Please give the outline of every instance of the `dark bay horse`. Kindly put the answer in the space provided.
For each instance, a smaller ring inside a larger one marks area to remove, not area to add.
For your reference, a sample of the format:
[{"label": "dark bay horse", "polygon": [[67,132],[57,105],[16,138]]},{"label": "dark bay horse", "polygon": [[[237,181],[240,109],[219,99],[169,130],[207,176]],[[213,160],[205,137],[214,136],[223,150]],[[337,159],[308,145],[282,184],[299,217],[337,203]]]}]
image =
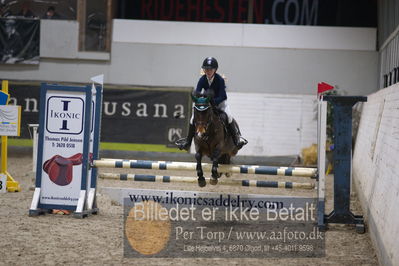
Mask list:
[{"label": "dark bay horse", "polygon": [[212,95],[206,95],[202,94],[197,97],[194,93],[192,97],[194,104],[194,119],[195,133],[194,140],[196,152],[195,156],[197,164],[196,168],[198,179],[198,183],[200,187],[204,187],[206,183],[203,173],[201,162],[204,155],[209,157],[212,162],[212,177],[210,182],[212,185],[216,185],[221,174],[218,173],[218,164],[230,164],[230,158],[238,153],[238,147],[234,143],[232,137],[225,126],[228,122],[227,117],[224,113],[216,109],[216,107],[211,103]]}]

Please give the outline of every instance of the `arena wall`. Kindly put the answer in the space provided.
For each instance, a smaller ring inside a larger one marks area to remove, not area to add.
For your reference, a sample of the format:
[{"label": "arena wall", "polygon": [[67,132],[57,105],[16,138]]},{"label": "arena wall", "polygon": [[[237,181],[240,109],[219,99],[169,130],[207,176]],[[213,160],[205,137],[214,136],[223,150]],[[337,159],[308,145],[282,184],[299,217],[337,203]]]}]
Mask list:
[{"label": "arena wall", "polygon": [[380,261],[382,265],[399,265],[399,256],[397,252],[399,247],[397,239],[399,239],[399,213],[396,206],[399,201],[399,98],[399,83],[392,86],[370,95],[367,102],[363,106],[362,114],[354,152],[353,163],[353,179],[364,213],[367,218],[369,230]]},{"label": "arena wall", "polygon": [[195,85],[198,78],[201,64],[204,57],[212,55],[218,58],[220,63],[219,72],[226,76],[230,91],[243,92],[290,94],[313,94],[318,82],[323,81],[337,86],[351,95],[365,95],[375,91],[377,83],[377,74],[378,54],[375,49],[376,43],[376,28],[364,28],[264,25],[217,23],[172,22],[125,20],[115,19],[113,23],[112,49],[110,53],[86,52],[78,51],[78,21],[41,20],[41,58],[39,66],[13,65],[0,65],[0,76],[8,79],[87,83],[88,77],[104,72],[106,84],[123,85],[168,86],[190,87]]}]

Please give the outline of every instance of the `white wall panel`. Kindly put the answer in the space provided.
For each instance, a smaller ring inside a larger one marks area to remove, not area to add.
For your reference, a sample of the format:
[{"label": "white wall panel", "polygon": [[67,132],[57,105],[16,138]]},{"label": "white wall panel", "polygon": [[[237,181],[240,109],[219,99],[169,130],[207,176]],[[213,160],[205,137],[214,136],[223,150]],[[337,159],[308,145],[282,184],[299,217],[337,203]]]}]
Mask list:
[{"label": "white wall panel", "polygon": [[376,51],[376,28],[360,28],[338,27],[313,26],[275,25],[244,24],[243,33],[243,46],[250,47],[286,48],[307,49],[321,49],[344,50]]},{"label": "white wall panel", "polygon": [[303,96],[302,98],[301,115],[300,119],[301,119],[300,142],[300,147],[301,149],[309,146],[317,142],[317,118],[316,113],[317,107],[317,99],[316,95],[312,96]]},{"label": "white wall panel", "polygon": [[[312,102],[312,96],[290,95],[260,94],[244,93],[228,93],[228,103],[231,109],[232,114],[238,122],[240,126],[242,134],[249,142],[238,154],[243,155],[270,156],[299,155],[302,148],[316,142],[316,132],[309,133],[314,129],[316,131],[316,120],[314,120],[313,105],[309,104],[304,105],[303,102]],[[306,135],[301,133],[306,131]],[[306,120],[306,124],[302,123]]]},{"label": "white wall panel", "polygon": [[218,59],[220,67],[218,72],[226,75],[230,91],[241,92],[284,94],[313,94],[316,89],[317,83],[323,81],[337,86],[350,95],[366,95],[376,90],[377,82],[377,65],[378,61],[377,52],[333,50],[285,49],[234,47],[152,44],[135,43],[114,43],[113,46],[109,81],[118,84],[133,84],[153,86],[195,86],[198,79],[201,65],[205,57],[214,56]]},{"label": "white wall panel", "polygon": [[284,48],[349,50],[376,51],[376,28],[325,27],[315,26],[271,25],[228,23],[175,22],[167,21],[127,20],[114,19],[113,42],[138,43],[171,44],[222,46],[258,47],[269,48]]}]

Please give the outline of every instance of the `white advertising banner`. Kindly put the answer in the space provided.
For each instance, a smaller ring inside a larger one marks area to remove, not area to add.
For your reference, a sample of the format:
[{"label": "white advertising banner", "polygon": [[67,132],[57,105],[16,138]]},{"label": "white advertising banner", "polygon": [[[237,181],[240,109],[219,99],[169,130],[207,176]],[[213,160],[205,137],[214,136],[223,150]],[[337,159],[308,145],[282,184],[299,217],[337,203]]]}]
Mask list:
[{"label": "white advertising banner", "polygon": [[29,212],[29,216],[35,216],[56,210],[69,210],[74,211],[75,217],[82,218],[88,215],[86,204],[87,194],[87,179],[90,153],[89,148],[92,106],[92,91],[90,86],[81,87],[46,84],[41,85],[38,149],[36,167],[36,186]]},{"label": "white advertising banner", "polygon": [[79,198],[82,182],[81,173],[82,175],[83,146],[85,130],[84,125],[85,109],[85,102],[86,94],[83,92],[69,92],[70,96],[66,97],[63,92],[53,91],[48,91],[46,98],[46,123],[44,128],[43,151],[43,161],[42,168],[38,171],[42,171],[42,180],[41,184],[42,192],[46,191],[46,193],[42,193],[40,200],[41,204],[60,205],[69,205],[76,206]]},{"label": "white advertising banner", "polygon": [[[74,217],[82,218],[90,214],[96,214],[98,210],[96,203],[96,175],[90,168],[90,163],[93,158],[98,156],[99,131],[101,117],[102,87],[89,85],[84,87],[43,84],[41,85],[39,131],[36,170],[36,186],[29,212],[29,216],[35,216],[56,210],[69,210],[74,211]],[[89,172],[93,172],[93,176],[88,176]]]},{"label": "white advertising banner", "polygon": [[21,109],[21,106],[9,105],[0,105],[0,136],[19,136],[20,134]]}]

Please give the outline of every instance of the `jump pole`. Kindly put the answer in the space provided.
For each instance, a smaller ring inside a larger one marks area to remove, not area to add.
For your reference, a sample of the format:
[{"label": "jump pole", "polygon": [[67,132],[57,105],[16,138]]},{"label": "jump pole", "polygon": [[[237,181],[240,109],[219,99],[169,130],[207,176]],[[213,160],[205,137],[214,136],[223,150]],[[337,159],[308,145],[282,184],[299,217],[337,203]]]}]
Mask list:
[{"label": "jump pole", "polygon": [[[98,168],[119,168],[142,169],[167,170],[183,170],[196,171],[196,163],[184,162],[151,161],[141,160],[120,160],[106,159],[104,160],[94,160],[92,166]],[[284,167],[249,165],[228,165],[220,164],[218,167],[218,172],[223,173],[255,174],[290,176],[315,177],[317,174],[317,168],[306,168]],[[211,171],[213,165],[209,163],[202,163],[202,167],[204,171]]]},{"label": "jump pole", "polygon": [[[196,177],[169,176],[155,175],[129,174],[109,173],[99,173],[99,178],[105,179],[126,181],[141,182],[171,183],[196,183],[198,182]],[[298,189],[314,189],[316,184],[312,183],[285,182],[275,181],[269,181],[247,180],[228,179],[224,178],[218,180],[218,184],[223,185],[251,187],[275,188]],[[210,181],[210,178],[206,178],[207,181]]]}]

